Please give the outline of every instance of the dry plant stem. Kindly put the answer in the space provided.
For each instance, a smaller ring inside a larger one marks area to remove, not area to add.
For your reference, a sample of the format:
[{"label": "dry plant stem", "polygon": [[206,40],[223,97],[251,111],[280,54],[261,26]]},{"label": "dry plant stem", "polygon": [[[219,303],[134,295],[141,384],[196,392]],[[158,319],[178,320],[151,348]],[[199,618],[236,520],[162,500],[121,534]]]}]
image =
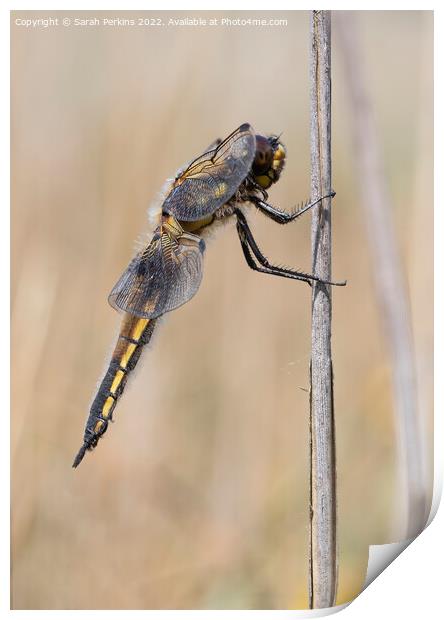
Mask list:
[{"label": "dry plant stem", "polygon": [[[311,503],[310,526],[309,608],[324,608],[335,604],[337,581],[336,526],[336,484],[335,433],[333,399],[333,380],[331,350],[331,323],[332,311],[330,286],[314,283],[312,293],[312,352],[310,372],[310,499]],[[331,189],[331,84],[330,11],[312,11],[311,16],[311,55],[310,60],[311,106],[311,197],[328,194]],[[323,279],[331,280],[331,199],[327,198],[314,210],[312,220],[312,272]]]},{"label": "dry plant stem", "polygon": [[404,493],[404,509],[406,514],[405,537],[411,538],[421,530],[427,517],[427,490],[425,484],[423,452],[417,409],[417,391],[410,310],[406,284],[399,251],[392,214],[393,208],[388,190],[377,137],[377,130],[372,111],[371,96],[366,85],[364,61],[362,57],[356,21],[352,13],[339,12],[336,17],[338,28],[338,37],[343,59],[350,103],[350,125],[354,143],[355,160],[361,193],[360,200],[364,213],[370,250],[375,271],[375,289],[391,362],[399,457],[399,475]]}]

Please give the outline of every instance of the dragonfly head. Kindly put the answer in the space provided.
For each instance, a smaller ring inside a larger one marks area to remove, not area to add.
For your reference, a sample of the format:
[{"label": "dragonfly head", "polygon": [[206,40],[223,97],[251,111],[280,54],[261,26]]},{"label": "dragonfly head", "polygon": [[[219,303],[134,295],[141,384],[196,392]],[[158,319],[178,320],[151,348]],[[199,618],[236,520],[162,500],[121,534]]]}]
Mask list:
[{"label": "dragonfly head", "polygon": [[286,151],[284,145],[280,142],[279,137],[274,135],[267,137],[256,135],[256,151],[252,166],[252,174],[256,183],[264,189],[268,189],[272,184],[278,181],[285,164]]}]

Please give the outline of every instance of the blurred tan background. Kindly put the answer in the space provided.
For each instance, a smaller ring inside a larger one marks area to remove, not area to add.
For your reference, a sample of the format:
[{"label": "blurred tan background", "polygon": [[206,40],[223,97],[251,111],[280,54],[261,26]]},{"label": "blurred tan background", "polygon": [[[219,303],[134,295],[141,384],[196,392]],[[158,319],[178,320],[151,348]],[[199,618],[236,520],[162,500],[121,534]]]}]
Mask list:
[{"label": "blurred tan background", "polygon": [[[177,13],[16,13],[12,14],[12,607],[18,609],[135,608],[303,608],[307,606],[308,523],[308,367],[310,355],[310,289],[302,283],[255,274],[246,265],[232,224],[207,246],[202,288],[191,302],[166,317],[116,410],[114,426],[76,471],[70,465],[81,442],[89,406],[117,334],[120,316],[107,305],[107,295],[133,254],[134,240],[147,229],[146,212],[169,175],[213,141],[248,120],[258,132],[281,132],[289,154],[285,173],[269,195],[271,203],[288,209],[309,196],[309,155],[308,12],[270,13],[265,16],[289,20],[285,27],[186,27],[182,28],[86,27],[23,28],[13,25],[16,17],[179,17]],[[341,59],[336,47],[333,15],[333,68],[334,278],[348,278],[347,288],[334,290],[334,354],[338,467],[339,567],[338,603],[357,595],[365,578],[368,545],[396,540],[401,517],[389,362],[371,278],[377,268],[370,259],[358,192]],[[430,448],[432,431],[432,272],[433,20],[431,12],[360,12],[358,19],[394,213],[411,300],[422,428]],[[252,212],[249,219],[264,253],[274,261],[310,270],[310,217],[283,228]],[[432,453],[426,455],[431,494]],[[224,16],[220,13],[194,13],[207,18]],[[240,16],[264,17],[259,11]]]}]

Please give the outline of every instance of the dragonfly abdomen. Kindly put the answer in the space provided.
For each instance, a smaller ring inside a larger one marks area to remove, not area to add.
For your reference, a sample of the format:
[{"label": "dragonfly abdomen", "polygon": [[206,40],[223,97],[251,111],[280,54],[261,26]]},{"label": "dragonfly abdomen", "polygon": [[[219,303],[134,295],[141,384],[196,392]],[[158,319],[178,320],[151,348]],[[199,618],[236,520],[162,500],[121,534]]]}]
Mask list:
[{"label": "dragonfly abdomen", "polygon": [[73,467],[77,467],[82,460],[87,450],[92,450],[97,444],[101,436],[106,432],[109,422],[112,418],[117,401],[123,392],[130,372],[134,369],[139,359],[144,345],[148,343],[152,335],[156,321],[156,319],[144,319],[125,314],[117,342],[107,371],[101,383],[96,396],[91,406],[90,412],[85,429],[84,442],[73,463]]}]

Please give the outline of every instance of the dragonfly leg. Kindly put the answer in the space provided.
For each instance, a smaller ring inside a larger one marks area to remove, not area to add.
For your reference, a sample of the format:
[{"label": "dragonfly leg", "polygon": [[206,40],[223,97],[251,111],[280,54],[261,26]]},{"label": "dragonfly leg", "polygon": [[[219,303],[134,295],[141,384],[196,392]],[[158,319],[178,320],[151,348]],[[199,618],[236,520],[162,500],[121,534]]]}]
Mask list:
[{"label": "dragonfly leg", "polygon": [[249,200],[265,215],[276,222],[282,224],[286,224],[296,219],[321,202],[324,198],[332,198],[335,196],[335,192],[333,191],[311,203],[307,202],[300,207],[288,212],[283,211],[269,204],[264,200],[256,196],[250,196]]},{"label": "dragonfly leg", "polygon": [[[295,270],[273,265],[268,260],[262,253],[259,248],[248,225],[246,218],[240,210],[236,208],[235,212],[237,219],[237,229],[244,255],[248,265],[254,270],[263,273],[304,281],[311,285],[312,281],[330,285],[344,286],[347,281],[337,282],[333,282],[322,279],[314,275]],[[253,255],[257,260],[259,264],[258,266],[254,260]]]}]

